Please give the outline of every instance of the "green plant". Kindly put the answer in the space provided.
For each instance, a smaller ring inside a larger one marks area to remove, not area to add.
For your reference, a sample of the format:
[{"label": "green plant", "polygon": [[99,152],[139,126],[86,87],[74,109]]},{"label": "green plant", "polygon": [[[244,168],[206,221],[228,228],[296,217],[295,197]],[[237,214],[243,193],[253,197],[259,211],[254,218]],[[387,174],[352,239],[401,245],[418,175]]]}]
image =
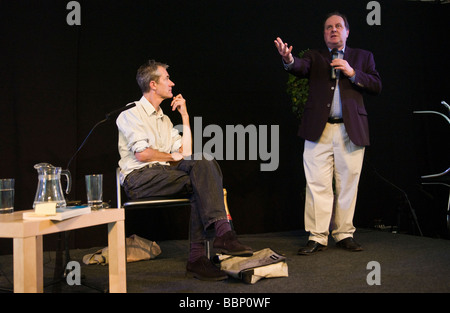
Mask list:
[{"label": "green plant", "polygon": [[[292,107],[292,111],[297,118],[301,121],[303,114],[305,104],[308,98],[309,90],[309,80],[306,78],[299,78],[289,73],[287,84],[287,93],[291,100]],[[297,55],[301,58],[308,49],[302,51]]]}]

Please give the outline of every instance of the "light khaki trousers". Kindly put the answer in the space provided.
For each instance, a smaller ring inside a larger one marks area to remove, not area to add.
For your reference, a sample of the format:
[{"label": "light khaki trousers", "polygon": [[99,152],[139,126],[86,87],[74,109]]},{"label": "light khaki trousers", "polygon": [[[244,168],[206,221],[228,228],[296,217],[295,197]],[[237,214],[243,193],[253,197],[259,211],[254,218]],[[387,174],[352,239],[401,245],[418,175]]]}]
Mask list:
[{"label": "light khaki trousers", "polygon": [[[305,215],[305,230],[310,233],[309,240],[313,240],[327,246],[330,228],[332,228],[332,236],[336,242],[348,237],[352,237],[355,230],[353,223],[359,180],[363,162],[365,148],[353,144],[349,138],[343,123],[337,124],[327,124],[318,142],[305,141],[303,160],[306,180]],[[333,191],[333,176],[335,185]]]}]

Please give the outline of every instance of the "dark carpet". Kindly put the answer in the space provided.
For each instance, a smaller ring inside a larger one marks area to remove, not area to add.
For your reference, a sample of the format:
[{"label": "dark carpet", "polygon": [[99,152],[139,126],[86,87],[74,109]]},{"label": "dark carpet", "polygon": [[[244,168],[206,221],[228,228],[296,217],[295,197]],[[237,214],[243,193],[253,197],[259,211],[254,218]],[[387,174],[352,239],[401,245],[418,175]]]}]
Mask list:
[{"label": "dark carpet", "polygon": [[[306,243],[307,237],[304,232],[298,231],[239,236],[241,242],[251,245],[254,250],[269,248],[287,257],[289,277],[263,279],[252,285],[246,284],[240,280],[231,278],[225,281],[215,282],[207,282],[185,277],[185,268],[188,250],[188,240],[174,240],[158,242],[163,252],[154,260],[127,263],[127,293],[176,293],[203,294],[207,293],[232,294],[282,294],[311,293],[450,293],[450,240],[438,239],[364,229],[356,231],[355,238],[363,247],[363,252],[348,252],[336,247],[331,238],[329,248],[310,256],[297,256],[297,249]],[[44,293],[88,293],[108,290],[108,265],[86,265],[82,263],[82,257],[103,247],[69,251],[71,259],[81,263],[82,286],[69,286],[64,279],[55,284],[51,284],[57,278],[61,277],[55,270],[55,260],[61,260],[55,252],[44,252]],[[4,290],[12,288],[13,274],[11,255],[0,256],[0,287]],[[374,268],[367,265],[373,260],[379,263],[379,285],[370,285],[367,280]],[[94,285],[98,290],[92,289]]]}]

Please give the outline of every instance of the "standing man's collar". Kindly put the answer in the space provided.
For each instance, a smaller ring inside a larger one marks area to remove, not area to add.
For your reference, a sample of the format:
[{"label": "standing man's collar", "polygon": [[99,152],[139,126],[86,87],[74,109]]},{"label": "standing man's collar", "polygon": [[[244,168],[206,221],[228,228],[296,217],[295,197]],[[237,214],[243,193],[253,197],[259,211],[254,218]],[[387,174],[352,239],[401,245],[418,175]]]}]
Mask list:
[{"label": "standing man's collar", "polygon": [[[339,52],[345,53],[346,46],[345,46],[340,50],[337,51]],[[330,53],[331,51],[333,50],[327,47]]]}]

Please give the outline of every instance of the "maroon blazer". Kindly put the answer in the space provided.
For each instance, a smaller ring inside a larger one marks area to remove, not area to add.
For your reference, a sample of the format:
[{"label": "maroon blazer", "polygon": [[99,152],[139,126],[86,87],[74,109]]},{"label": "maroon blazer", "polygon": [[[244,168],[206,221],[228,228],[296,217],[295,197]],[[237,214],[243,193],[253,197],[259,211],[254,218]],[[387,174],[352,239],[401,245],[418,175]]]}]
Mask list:
[{"label": "maroon blazer", "polygon": [[[339,83],[342,107],[343,118],[346,129],[351,141],[355,144],[361,146],[367,146],[370,144],[369,135],[369,130],[367,114],[363,100],[363,92],[376,95],[380,93],[382,88],[381,79],[375,68],[375,64],[372,52],[360,49],[353,49],[347,46],[345,49],[344,58],[355,71],[356,76],[354,83],[342,74]],[[292,74],[300,77],[309,79],[309,96],[305,106],[302,120],[299,129],[299,135],[305,139],[311,141],[317,141],[320,137],[326,125],[330,112],[333,96],[335,84],[335,80],[331,80],[331,53],[326,49],[321,50],[308,50],[301,59],[294,56],[294,63],[289,71]]]}]

